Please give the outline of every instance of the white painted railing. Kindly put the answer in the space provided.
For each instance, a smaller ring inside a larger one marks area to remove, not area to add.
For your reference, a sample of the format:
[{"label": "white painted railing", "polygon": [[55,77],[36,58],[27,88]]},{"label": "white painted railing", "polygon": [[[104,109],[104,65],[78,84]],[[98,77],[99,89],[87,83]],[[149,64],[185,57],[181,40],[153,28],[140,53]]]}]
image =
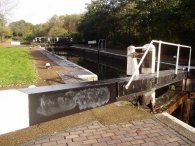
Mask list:
[{"label": "white painted railing", "polygon": [[98,51],[102,50],[106,50],[106,40],[104,39],[100,39],[98,42]]},{"label": "white painted railing", "polygon": [[[140,70],[139,69],[145,58],[149,51],[149,50],[153,44],[154,43],[155,43],[159,44],[158,49],[157,67],[157,78],[159,78],[160,61],[161,57],[161,50],[162,44],[166,45],[175,46],[177,47],[177,51],[176,64],[175,73],[176,75],[178,71],[179,57],[180,53],[180,49],[181,47],[184,48],[188,48],[190,49],[189,53],[188,64],[188,73],[190,70],[191,57],[191,53],[192,49],[191,46],[189,46],[177,44],[166,42],[156,40],[152,40],[148,46],[140,61],[131,77],[129,81],[125,86],[126,89],[128,89],[131,83],[135,77],[136,76],[136,72]],[[133,47],[136,49],[141,49],[145,47],[143,47]]]}]

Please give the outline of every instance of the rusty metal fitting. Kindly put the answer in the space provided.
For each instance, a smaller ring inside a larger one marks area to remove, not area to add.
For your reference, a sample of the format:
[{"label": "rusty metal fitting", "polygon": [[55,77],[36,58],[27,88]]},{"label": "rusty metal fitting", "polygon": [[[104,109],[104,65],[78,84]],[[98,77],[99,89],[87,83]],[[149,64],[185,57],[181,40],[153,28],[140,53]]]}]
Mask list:
[{"label": "rusty metal fitting", "polygon": [[129,55],[129,56],[133,58],[137,58],[139,54],[136,52],[134,52]]}]

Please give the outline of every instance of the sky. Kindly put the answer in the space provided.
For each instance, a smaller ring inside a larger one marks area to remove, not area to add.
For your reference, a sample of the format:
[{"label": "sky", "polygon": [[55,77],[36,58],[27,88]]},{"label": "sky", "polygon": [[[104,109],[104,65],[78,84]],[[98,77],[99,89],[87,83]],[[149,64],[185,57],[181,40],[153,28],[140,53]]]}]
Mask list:
[{"label": "sky", "polygon": [[11,18],[11,22],[20,20],[24,20],[33,24],[37,24],[44,23],[49,20],[52,16],[56,14],[57,15],[76,14],[82,13],[86,11],[86,4],[91,2],[91,0],[12,0],[14,1],[18,4],[14,7]]}]

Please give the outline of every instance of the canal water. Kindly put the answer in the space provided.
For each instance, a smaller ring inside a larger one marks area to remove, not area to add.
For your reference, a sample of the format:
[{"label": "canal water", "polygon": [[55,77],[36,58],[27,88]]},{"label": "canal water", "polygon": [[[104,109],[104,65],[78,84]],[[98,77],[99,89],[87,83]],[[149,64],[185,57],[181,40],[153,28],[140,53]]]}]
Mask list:
[{"label": "canal water", "polygon": [[64,52],[63,57],[70,61],[83,67],[89,70],[97,75],[98,75],[98,80],[109,79],[121,77],[125,77],[126,75],[126,66],[124,65],[117,64],[117,62],[113,62],[114,65],[109,65],[104,62],[104,63],[96,58],[88,58],[80,56],[76,55],[78,54],[73,54],[70,52]]}]

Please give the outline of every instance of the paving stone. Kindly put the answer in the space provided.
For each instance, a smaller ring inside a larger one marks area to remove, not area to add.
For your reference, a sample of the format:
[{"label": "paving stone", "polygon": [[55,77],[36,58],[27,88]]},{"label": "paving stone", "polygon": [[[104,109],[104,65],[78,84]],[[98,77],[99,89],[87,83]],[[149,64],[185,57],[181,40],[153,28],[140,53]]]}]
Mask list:
[{"label": "paving stone", "polygon": [[64,136],[53,136],[49,138],[50,141],[54,141],[63,140],[64,138]]},{"label": "paving stone", "polygon": [[92,132],[88,133],[84,133],[79,135],[82,136],[82,137],[94,135],[94,133]]},{"label": "paving stone", "polygon": [[101,137],[108,137],[116,135],[113,133],[106,133],[101,135],[103,136]]},{"label": "paving stone", "polygon": [[112,139],[110,137],[107,137],[98,139],[97,138],[98,142],[106,142]]},{"label": "paving stone", "polygon": [[92,146],[107,146],[107,143],[105,142],[102,142],[98,143],[92,144]]},{"label": "paving stone", "polygon": [[167,140],[162,140],[164,139],[156,141],[154,142],[159,145],[161,144],[164,145],[169,143],[169,141]]},{"label": "paving stone", "polygon": [[97,139],[101,138],[101,135],[99,134],[95,135],[92,135],[87,137],[87,139]]},{"label": "paving stone", "polygon": [[147,142],[159,141],[160,140],[156,137],[153,137],[149,138],[149,137],[144,140]]},{"label": "paving stone", "polygon": [[124,137],[120,140],[123,142],[129,142],[135,139],[132,137]]},{"label": "paving stone", "polygon": [[71,142],[66,144],[68,145],[66,146],[81,146],[83,144],[80,142]]},{"label": "paving stone", "polygon": [[133,144],[142,144],[146,142],[143,140],[134,140],[130,142]]},{"label": "paving stone", "polygon": [[142,131],[142,130],[137,134],[140,135],[144,135],[152,133],[150,132],[152,131],[146,130]]},{"label": "paving stone", "polygon": [[118,146],[130,146],[132,144],[129,142],[125,142],[127,143],[122,143],[116,145]]},{"label": "paving stone", "polygon": [[88,129],[83,131],[85,132],[83,133],[89,133],[97,131],[94,129]]},{"label": "paving stone", "polygon": [[140,145],[144,146],[156,146],[156,143],[152,142],[147,142]]},{"label": "paving stone", "polygon": [[79,142],[80,141],[81,142],[88,139],[86,138],[88,137],[76,137],[78,138],[73,138],[74,143],[75,142]]},{"label": "paving stone", "polygon": [[42,146],[54,146],[58,143],[54,142],[50,142],[46,143],[43,143]]},{"label": "paving stone", "polygon": [[67,144],[57,144],[54,146],[67,146]]},{"label": "paving stone", "polygon": [[95,129],[102,128],[98,125],[94,125],[92,126],[88,126],[88,129]]},{"label": "paving stone", "polygon": [[121,131],[117,129],[110,129],[105,131],[108,133],[114,133],[118,131]]},{"label": "paving stone", "polygon": [[87,140],[83,141],[83,144],[91,144],[98,143],[96,139],[90,139],[92,140]]},{"label": "paving stone", "polygon": [[72,142],[72,139],[65,139],[63,140],[58,140],[57,143],[60,144],[64,144]]},{"label": "paving stone", "polygon": [[66,136],[66,139],[71,139],[79,137],[79,135],[70,135]]},{"label": "paving stone", "polygon": [[137,140],[142,139],[146,139],[148,137],[145,135],[140,135],[132,137]]},{"label": "paving stone", "polygon": [[145,122],[143,123],[154,123],[155,125],[156,121],[152,119],[147,119],[143,121]]},{"label": "paving stone", "polygon": [[35,144],[40,144],[49,142],[49,137],[47,137],[47,138],[35,141]]},{"label": "paving stone", "polygon": [[108,141],[106,142],[110,145],[116,144],[120,144],[121,142],[121,141],[117,139],[115,140]]},{"label": "paving stone", "polygon": [[166,146],[179,146],[180,144],[176,142],[173,142],[166,144]]},{"label": "paving stone", "polygon": [[134,125],[129,123],[127,124],[122,125],[122,127],[126,127],[124,128],[128,127],[132,127]]},{"label": "paving stone", "polygon": [[125,146],[129,145],[134,146],[157,146],[155,145],[162,146],[178,146],[176,145],[184,146],[189,145],[186,138],[181,138],[182,136],[162,124],[158,121],[151,119],[146,120],[129,122],[119,124],[115,124],[106,126],[104,126],[98,122],[94,122],[76,127],[68,129],[63,131],[50,134],[33,140],[21,145],[22,146],[26,145],[31,146],[49,146],[53,145],[66,146],[88,146],[86,145],[95,146]]},{"label": "paving stone", "polygon": [[144,127],[151,127],[151,128],[155,126],[153,123],[147,123],[149,124],[144,124],[143,128]]},{"label": "paving stone", "polygon": [[63,131],[65,132],[56,133],[56,136],[65,136],[63,137],[70,135],[70,133],[68,132]]},{"label": "paving stone", "polygon": [[115,135],[125,135],[129,133],[126,131],[117,131],[113,133],[115,133]]},{"label": "paving stone", "polygon": [[111,136],[112,141],[113,140],[121,139],[125,136],[121,135],[114,135],[116,136]]},{"label": "paving stone", "polygon": [[124,136],[126,137],[132,137],[137,136],[137,133],[133,132],[135,133],[129,133]]},{"label": "paving stone", "polygon": [[135,121],[131,122],[133,125],[141,125],[146,124],[142,121]]},{"label": "paving stone", "polygon": [[83,131],[74,131],[69,133],[72,135],[78,135],[83,133]]},{"label": "paving stone", "polygon": [[[33,145],[29,145],[32,146],[41,146],[41,144],[31,144]],[[27,144],[26,146],[28,146]]]},{"label": "paving stone", "polygon": [[152,133],[147,136],[152,137],[160,136],[160,133]]},{"label": "paving stone", "polygon": [[177,137],[172,137],[174,138],[168,138],[167,140],[170,142],[180,141],[181,139]]},{"label": "paving stone", "polygon": [[96,132],[92,132],[96,135],[101,134],[99,135],[106,133],[106,131],[94,131]]},{"label": "paving stone", "polygon": [[[30,146],[35,145],[35,141],[31,141],[20,145],[21,146]],[[41,144],[36,144],[37,146],[40,145],[41,146]]]}]

